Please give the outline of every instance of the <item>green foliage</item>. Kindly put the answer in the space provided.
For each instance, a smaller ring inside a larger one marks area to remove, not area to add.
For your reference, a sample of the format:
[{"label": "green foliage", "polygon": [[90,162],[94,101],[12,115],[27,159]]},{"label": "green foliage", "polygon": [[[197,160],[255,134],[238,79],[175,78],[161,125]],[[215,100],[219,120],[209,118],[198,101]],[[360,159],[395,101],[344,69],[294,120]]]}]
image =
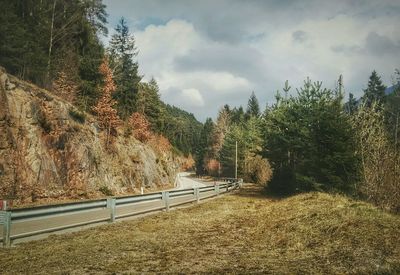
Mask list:
[{"label": "green foliage", "polygon": [[133,61],[133,59],[137,54],[134,37],[130,32],[125,19],[121,18],[115,30],[116,32],[111,38],[109,51],[110,65],[114,73],[114,78],[117,88],[114,98],[117,100],[117,106],[119,114],[122,119],[127,119],[135,110],[135,103],[138,90],[138,84],[142,78],[138,74],[138,63]]},{"label": "green foliage", "polygon": [[2,14],[0,18],[0,63],[12,74],[46,88],[50,88],[55,78],[59,72],[66,72],[79,87],[80,92],[76,103],[85,110],[89,110],[97,99],[97,86],[101,80],[98,69],[103,56],[103,48],[97,36],[97,32],[106,33],[106,12],[101,0],[92,1],[88,0],[81,1],[75,0],[70,1],[60,0],[27,1],[19,0],[13,1],[1,0]]},{"label": "green foliage", "polygon": [[260,119],[252,115],[246,123],[236,124],[232,124],[225,137],[220,156],[221,162],[223,169],[223,175],[229,177],[235,177],[235,165],[236,143],[237,141],[238,169],[238,177],[247,177],[247,169],[252,159],[261,152],[262,144],[261,123]]},{"label": "green foliage", "polygon": [[138,93],[136,99],[136,111],[140,113],[145,115],[151,125],[152,130],[157,133],[160,133],[164,125],[165,109],[161,100],[160,97],[158,84],[153,77],[148,83],[139,83],[139,88]]},{"label": "green foliage", "polygon": [[394,83],[395,87],[394,92],[386,96],[386,100],[384,108],[385,118],[385,122],[389,135],[389,137],[393,143],[397,152],[400,148],[399,143],[400,143],[399,139],[400,135],[400,71],[396,69],[395,74]]},{"label": "green foliage", "polygon": [[378,73],[374,70],[370,76],[367,89],[364,90],[364,94],[362,98],[363,103],[368,107],[369,107],[376,101],[380,105],[384,103],[385,99],[385,92],[384,94],[386,87],[382,84],[381,77],[377,74]]},{"label": "green foliage", "polygon": [[261,114],[259,105],[258,100],[255,95],[253,91],[249,99],[247,108],[246,112],[246,116],[249,117],[253,116],[255,117],[259,117]]},{"label": "green foliage", "polygon": [[82,124],[85,123],[86,117],[85,113],[72,108],[72,109],[69,110],[69,114],[71,118],[78,122]]},{"label": "green foliage", "polygon": [[297,97],[283,98],[278,94],[276,103],[268,113],[264,124],[265,141],[264,154],[271,162],[274,172],[274,176],[270,186],[275,191],[286,193],[294,192],[296,190],[338,190],[347,191],[351,190],[357,178],[357,159],[354,152],[354,137],[348,115],[342,112],[341,95],[323,88],[320,82],[313,83],[308,79],[298,91]]},{"label": "green foliage", "polygon": [[201,131],[202,125],[194,116],[194,115],[176,107],[167,104],[163,104],[164,111],[162,112],[163,116],[163,125],[160,131],[162,135],[168,138],[172,145],[181,151],[185,155],[194,154],[198,144]]},{"label": "green foliage", "polygon": [[347,103],[346,101],[345,108],[346,112],[351,115],[355,113],[357,109],[357,101],[352,93],[349,93],[349,98]]},{"label": "green foliage", "polygon": [[206,168],[207,154],[211,146],[212,138],[212,134],[214,126],[214,124],[211,118],[207,118],[207,119],[202,128],[200,133],[199,142],[196,147],[195,155],[196,167],[196,172],[198,175],[202,175],[206,173]]}]

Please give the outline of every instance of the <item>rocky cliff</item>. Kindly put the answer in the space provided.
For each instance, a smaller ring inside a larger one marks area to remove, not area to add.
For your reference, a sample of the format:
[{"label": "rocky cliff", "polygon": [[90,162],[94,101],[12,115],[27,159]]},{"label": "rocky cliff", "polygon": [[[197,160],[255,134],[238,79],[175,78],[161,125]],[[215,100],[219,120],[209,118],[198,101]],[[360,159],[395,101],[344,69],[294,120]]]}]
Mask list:
[{"label": "rocky cliff", "polygon": [[74,106],[51,93],[7,74],[4,69],[0,68],[0,197],[14,199],[14,203],[18,204],[53,199],[76,198],[90,198],[113,194],[116,195],[137,192],[141,187],[150,188],[165,187],[173,182],[182,160],[170,152],[157,149],[155,145],[141,143],[121,130],[117,137],[112,150],[106,149],[102,140],[103,134],[99,129],[95,118],[88,114],[79,112]]}]

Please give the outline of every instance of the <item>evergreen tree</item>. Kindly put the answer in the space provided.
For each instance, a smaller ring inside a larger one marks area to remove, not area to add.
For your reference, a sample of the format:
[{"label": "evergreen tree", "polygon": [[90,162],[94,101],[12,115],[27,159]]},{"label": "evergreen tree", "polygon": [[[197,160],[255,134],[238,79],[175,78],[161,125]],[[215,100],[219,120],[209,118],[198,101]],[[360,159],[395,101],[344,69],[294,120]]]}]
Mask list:
[{"label": "evergreen tree", "polygon": [[251,116],[246,123],[237,124],[233,124],[229,129],[225,136],[223,145],[221,151],[221,163],[224,175],[229,176],[234,176],[236,141],[238,144],[238,173],[239,177],[243,177],[249,179],[247,173],[249,165],[256,155],[260,153],[262,149],[262,143],[261,122],[259,118]]},{"label": "evergreen tree", "polygon": [[62,73],[66,73],[70,82],[77,86],[79,91],[76,103],[88,110],[96,101],[98,97],[97,87],[101,82],[102,78],[98,70],[103,58],[103,48],[97,36],[97,31],[106,32],[106,12],[101,0],[87,0],[79,1],[53,0],[31,1],[18,0],[14,1],[0,0],[0,5],[2,9],[2,15],[0,19],[0,64],[6,68],[8,72],[17,76],[22,79],[31,81],[40,86],[50,89],[55,79]]},{"label": "evergreen tree", "polygon": [[199,141],[199,137],[201,132],[202,127],[201,123],[197,121],[193,114],[189,113],[174,106],[168,105],[164,105],[163,109],[165,110],[163,117],[163,128],[161,129],[161,133],[170,140],[173,146],[187,156],[190,153],[194,153]]},{"label": "evergreen tree", "polygon": [[160,132],[163,128],[164,123],[165,109],[161,101],[160,97],[158,84],[153,77],[148,83],[139,83],[139,87],[138,92],[136,99],[136,109],[138,113],[144,114],[149,121],[152,127],[153,131]]},{"label": "evergreen tree", "polygon": [[354,149],[355,142],[349,117],[342,111],[341,96],[331,90],[323,89],[320,82],[313,83],[307,79],[303,87],[299,89],[297,97],[291,97],[287,99],[277,96],[277,102],[266,118],[265,129],[265,142],[264,155],[270,160],[274,170],[274,175],[270,188],[280,192],[292,192],[296,190],[310,190],[314,189],[325,190],[340,190],[347,191],[351,190],[357,178],[357,159]]},{"label": "evergreen tree", "polygon": [[379,105],[380,105],[384,104],[385,98],[385,90],[386,88],[382,83],[380,75],[379,77],[376,71],[374,70],[371,75],[368,82],[368,88],[364,90],[364,94],[362,98],[363,103],[368,107],[370,107],[375,100]]},{"label": "evergreen tree", "polygon": [[222,148],[224,141],[225,136],[228,131],[230,124],[230,115],[228,111],[224,108],[222,108],[219,112],[217,119],[216,124],[213,130],[212,137],[212,144],[210,157],[219,160],[220,156],[220,151]]},{"label": "evergreen tree", "polygon": [[120,116],[124,119],[128,118],[135,110],[135,100],[138,89],[138,84],[142,78],[138,74],[138,63],[133,61],[133,59],[137,54],[134,37],[130,33],[125,19],[121,18],[115,30],[117,32],[111,37],[109,50],[110,56],[110,64],[114,72],[115,81],[118,87],[115,96]]},{"label": "evergreen tree", "polygon": [[207,159],[210,159],[206,156],[209,154],[209,149],[211,145],[213,128],[214,128],[214,124],[211,118],[207,118],[206,121],[203,126],[200,135],[199,144],[197,145],[196,152],[196,174],[201,175],[205,174],[206,170],[206,163]]},{"label": "evergreen tree", "polygon": [[354,114],[357,109],[357,101],[352,93],[349,93],[349,97],[348,101],[345,105],[345,109],[350,115]]},{"label": "evergreen tree", "polygon": [[252,117],[250,116],[258,117],[261,115],[260,110],[258,99],[256,97],[254,92],[253,91],[248,101],[248,105],[247,107],[246,114],[247,118]]},{"label": "evergreen tree", "polygon": [[242,106],[241,106],[238,108],[234,107],[231,112],[231,122],[237,124],[244,123],[245,119],[245,114]]},{"label": "evergreen tree", "polygon": [[386,126],[388,130],[390,138],[394,145],[395,150],[400,154],[400,140],[399,142],[400,136],[400,71],[395,69],[395,75],[393,83],[394,89],[392,93],[386,96],[385,109],[385,118]]}]

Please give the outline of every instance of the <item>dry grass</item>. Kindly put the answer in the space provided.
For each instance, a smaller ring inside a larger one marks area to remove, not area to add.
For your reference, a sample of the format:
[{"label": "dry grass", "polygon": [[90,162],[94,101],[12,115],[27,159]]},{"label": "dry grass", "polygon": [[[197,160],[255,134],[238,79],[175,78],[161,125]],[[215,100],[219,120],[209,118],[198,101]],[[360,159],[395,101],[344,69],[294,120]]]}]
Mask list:
[{"label": "dry grass", "polygon": [[382,211],[368,204],[343,197],[319,193],[309,193],[283,199],[276,200],[263,196],[259,187],[248,185],[238,193],[221,197],[193,207],[94,228],[75,233],[53,236],[45,240],[22,244],[8,250],[0,249],[1,274],[30,273],[62,273],[66,274],[99,273],[277,273],[303,274],[307,273],[330,274],[334,273],[391,274],[400,273],[400,217]]}]

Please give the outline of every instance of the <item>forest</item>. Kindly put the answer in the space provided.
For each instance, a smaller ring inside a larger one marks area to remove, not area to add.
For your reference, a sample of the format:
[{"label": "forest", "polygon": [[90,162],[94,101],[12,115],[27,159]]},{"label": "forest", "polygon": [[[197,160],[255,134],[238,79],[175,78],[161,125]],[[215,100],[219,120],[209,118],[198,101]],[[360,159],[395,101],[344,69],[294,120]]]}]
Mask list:
[{"label": "forest", "polygon": [[192,114],[161,101],[159,89],[156,80],[144,81],[138,71],[138,64],[135,60],[138,51],[135,45],[134,35],[130,32],[125,19],[121,18],[115,29],[115,33],[110,38],[109,46],[105,47],[99,37],[108,33],[106,7],[101,0],[69,1],[46,0],[42,1],[12,1],[0,0],[3,12],[0,21],[0,63],[10,73],[20,78],[52,91],[59,96],[79,107],[81,113],[74,114],[79,118],[83,118],[85,111],[99,116],[101,126],[109,131],[111,136],[117,134],[116,127],[123,126],[129,130],[131,121],[136,128],[143,127],[137,132],[143,142],[153,135],[161,135],[168,139],[176,152],[187,156],[192,154],[199,137],[201,125]]},{"label": "forest", "polygon": [[252,94],[247,103],[247,107],[226,105],[221,108],[214,122],[210,117],[202,124],[190,113],[165,103],[160,98],[160,89],[155,79],[145,82],[140,74],[134,35],[129,29],[125,19],[121,18],[110,40],[108,47],[104,46],[99,37],[108,33],[106,7],[101,0],[68,1],[46,0],[11,1],[0,0],[3,11],[0,20],[0,63],[10,73],[20,78],[52,91],[59,96],[79,107],[79,111],[72,115],[85,120],[85,111],[97,116],[100,128],[107,133],[106,146],[111,146],[119,128],[123,127],[126,135],[133,133],[136,139],[147,143],[153,135],[158,137],[161,145],[171,146],[176,153],[191,157],[195,160],[195,171],[199,175],[234,177],[236,145],[238,157],[237,176],[264,186],[271,192],[284,195],[313,190],[344,193],[368,200],[383,208],[396,212],[400,211],[399,131],[400,97],[400,70],[394,72],[393,87],[388,91],[377,72],[372,72],[361,98],[357,99],[350,93],[346,99],[340,79],[336,89],[326,89],[321,82],[306,79],[303,86],[295,89],[286,81],[282,90],[277,92],[275,104],[261,108],[256,95]]}]

